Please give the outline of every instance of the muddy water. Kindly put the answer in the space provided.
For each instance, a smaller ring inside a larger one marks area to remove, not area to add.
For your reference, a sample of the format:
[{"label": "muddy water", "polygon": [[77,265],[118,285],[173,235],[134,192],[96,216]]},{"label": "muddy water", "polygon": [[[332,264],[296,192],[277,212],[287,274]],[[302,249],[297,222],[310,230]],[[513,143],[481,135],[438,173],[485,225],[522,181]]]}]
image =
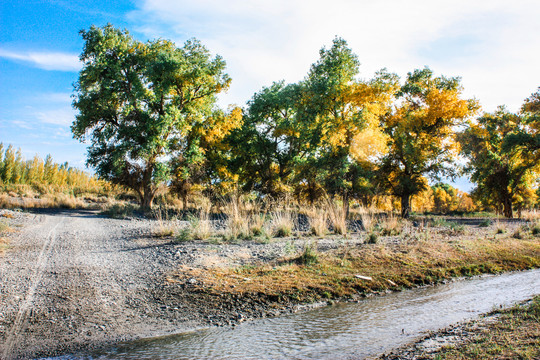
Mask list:
[{"label": "muddy water", "polygon": [[[415,289],[367,299],[359,303],[334,305],[307,312],[284,317],[248,322],[234,328],[213,328],[200,331],[118,345],[102,353],[81,355],[85,359],[334,359],[360,359],[382,353],[412,341],[424,332],[441,328],[462,320],[474,317],[501,305],[509,305],[540,293],[540,270],[521,272],[458,281],[434,287]],[[61,359],[73,359],[79,356],[69,356]]]}]

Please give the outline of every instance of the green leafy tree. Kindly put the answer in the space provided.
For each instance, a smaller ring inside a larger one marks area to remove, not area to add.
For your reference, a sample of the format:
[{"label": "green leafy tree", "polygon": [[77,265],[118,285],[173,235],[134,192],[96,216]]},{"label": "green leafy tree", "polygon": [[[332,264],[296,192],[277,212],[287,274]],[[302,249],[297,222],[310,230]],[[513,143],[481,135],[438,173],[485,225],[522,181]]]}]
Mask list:
[{"label": "green leafy tree", "polygon": [[239,180],[243,185],[245,190],[254,190],[275,197],[291,192],[292,188],[292,177],[296,169],[297,161],[310,151],[305,137],[306,133],[301,133],[298,125],[298,109],[300,105],[301,92],[300,85],[294,84],[286,85],[282,82],[277,82],[255,94],[249,102],[245,113],[243,126],[232,133],[228,140],[234,150],[234,155],[231,160],[230,165],[232,172],[238,174]]},{"label": "green leafy tree", "polygon": [[[380,116],[387,112],[399,81],[396,76],[380,70],[372,80],[362,81],[357,79],[360,64],[357,57],[342,38],[336,38],[329,49],[323,48],[320,52],[320,59],[312,66],[304,83],[303,103],[304,107],[301,113],[302,133],[311,133],[311,152],[304,165],[305,170],[310,167],[318,169],[317,176],[328,193],[332,195],[340,195],[347,210],[350,197],[359,197],[357,190],[365,189],[366,174],[369,178],[370,163],[377,154],[384,152],[386,139],[380,128]],[[308,183],[313,182],[313,173],[308,171],[303,181]]]},{"label": "green leafy tree", "polygon": [[[485,204],[501,208],[505,217],[512,218],[514,214],[514,204],[521,208],[526,198],[534,194],[532,188],[537,181],[540,168],[540,152],[537,144],[538,134],[538,125],[534,123],[535,114],[525,111],[521,114],[510,113],[505,107],[500,107],[494,114],[487,113],[470,123],[468,128],[460,135],[460,141],[462,145],[462,152],[469,161],[465,169],[471,175],[471,179],[477,186],[473,193],[478,198]],[[530,102],[526,101],[523,110],[529,109]]]},{"label": "green leafy tree", "polygon": [[74,137],[80,140],[90,139],[87,162],[100,177],[133,189],[139,196],[141,208],[149,209],[158,190],[171,176],[171,160],[180,156],[191,161],[194,142],[189,139],[191,129],[204,122],[211,115],[215,102],[215,95],[229,87],[230,79],[224,72],[225,63],[219,55],[212,59],[207,49],[198,40],[188,40],[181,49],[169,40],[157,40],[144,43],[137,41],[129,33],[108,25],[102,28],[92,26],[89,30],[80,32],[86,44],[80,58],[83,64],[75,89],[75,98],[73,105],[79,112],[72,126]]},{"label": "green leafy tree", "polygon": [[14,175],[16,168],[15,155],[15,151],[11,143],[7,148],[4,154],[3,167],[1,176],[4,183],[9,184],[13,182]]},{"label": "green leafy tree", "polygon": [[4,147],[3,143],[0,143],[0,183],[1,185],[4,181],[3,179],[4,165]]},{"label": "green leafy tree", "polygon": [[477,110],[476,102],[472,100],[466,100],[461,98],[462,89],[459,78],[434,77],[432,72],[428,67],[408,74],[407,79],[397,94],[397,102],[393,111],[384,117],[384,125],[385,131],[388,136],[388,152],[382,159],[379,171],[379,178],[382,185],[401,200],[401,216],[409,217],[411,205],[411,197],[427,188],[428,184],[426,176],[430,176],[436,179],[443,175],[451,176],[455,173],[454,160],[459,148],[456,143],[454,129]]},{"label": "green leafy tree", "polygon": [[212,114],[201,121],[194,123],[186,133],[185,140],[179,144],[180,148],[178,155],[171,160],[171,166],[173,170],[173,176],[171,187],[174,192],[180,195],[183,200],[183,208],[187,209],[188,198],[194,188],[202,188],[208,197],[215,198],[218,193],[230,190],[230,182],[236,182],[237,180],[226,167],[230,149],[224,139],[232,131],[241,126],[243,120],[241,108],[233,107],[227,112],[220,110],[214,110]]}]

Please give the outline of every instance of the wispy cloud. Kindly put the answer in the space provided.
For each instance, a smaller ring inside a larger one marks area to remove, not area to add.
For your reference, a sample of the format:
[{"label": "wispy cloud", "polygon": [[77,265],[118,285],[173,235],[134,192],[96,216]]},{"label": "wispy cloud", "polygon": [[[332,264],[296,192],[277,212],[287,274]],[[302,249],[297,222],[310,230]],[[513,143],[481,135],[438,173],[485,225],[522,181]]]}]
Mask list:
[{"label": "wispy cloud", "polygon": [[74,120],[75,116],[75,111],[70,108],[61,108],[57,109],[45,110],[35,113],[35,117],[42,123],[65,126],[69,126]]},{"label": "wispy cloud", "polygon": [[226,99],[241,104],[262,87],[282,78],[292,83],[302,79],[318,56],[318,50],[324,45],[330,45],[332,38],[337,35],[345,38],[362,63],[361,76],[368,77],[383,66],[403,76],[410,70],[428,65],[437,72],[450,76],[462,76],[468,95],[479,98],[487,110],[493,110],[501,101],[516,109],[523,99],[536,89],[540,75],[540,68],[536,63],[540,55],[540,3],[536,0],[515,0],[510,3],[502,0],[443,0],[434,2],[430,0],[390,0],[372,1],[334,0],[331,5],[326,1],[281,0],[262,2],[239,0],[224,1],[212,0],[189,1],[145,0],[129,16],[137,31],[149,38],[171,38],[179,44],[191,37],[198,37],[212,51],[222,55],[227,61],[233,84]]},{"label": "wispy cloud", "polygon": [[46,70],[69,71],[80,71],[81,65],[77,55],[73,54],[57,52],[17,52],[0,49],[0,57],[8,59],[17,60],[29,63],[36,67]]}]

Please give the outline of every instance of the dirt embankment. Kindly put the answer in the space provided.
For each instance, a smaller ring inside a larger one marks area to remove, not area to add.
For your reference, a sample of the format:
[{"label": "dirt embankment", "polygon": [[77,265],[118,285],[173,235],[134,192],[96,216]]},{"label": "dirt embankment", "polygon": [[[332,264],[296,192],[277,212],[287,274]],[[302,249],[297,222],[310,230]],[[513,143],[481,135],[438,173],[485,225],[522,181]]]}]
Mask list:
[{"label": "dirt embankment", "polygon": [[[154,220],[118,220],[105,218],[92,211],[59,211],[40,213],[24,213],[0,210],[14,231],[7,236],[9,242],[0,257],[0,359],[24,358],[65,353],[82,348],[98,347],[117,341],[175,333],[190,329],[215,325],[228,325],[251,319],[297,311],[308,299],[277,295],[271,292],[242,291],[240,284],[246,282],[246,276],[227,269],[244,265],[243,270],[254,277],[258,266],[273,266],[272,270],[281,271],[277,259],[300,253],[307,241],[287,239],[272,241],[244,241],[237,243],[190,242],[176,243],[172,238],[158,239],[153,236],[158,225]],[[339,255],[340,262],[334,268],[343,267],[345,263],[353,264],[350,248],[363,249],[365,238],[361,237],[317,239],[319,251],[325,253],[345,251],[345,255]],[[219,279],[226,275],[228,279],[212,286],[207,283],[208,278],[195,276],[198,272]],[[297,272],[303,276],[328,276],[324,273],[313,268]],[[406,234],[402,237],[391,237],[380,242],[398,242],[413,235]],[[233,291],[228,291],[222,286],[229,286]],[[361,281],[353,276],[351,281]],[[272,272],[262,271],[263,276]],[[182,269],[190,269],[182,275]],[[225,269],[223,273],[215,269]]]}]

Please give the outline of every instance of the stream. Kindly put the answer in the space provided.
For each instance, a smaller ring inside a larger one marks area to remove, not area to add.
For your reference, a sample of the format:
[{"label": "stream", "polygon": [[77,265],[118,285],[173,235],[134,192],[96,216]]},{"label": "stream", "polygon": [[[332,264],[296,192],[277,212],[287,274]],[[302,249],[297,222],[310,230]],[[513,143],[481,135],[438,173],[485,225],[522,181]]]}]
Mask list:
[{"label": "stream", "polygon": [[251,321],[234,327],[212,328],[165,337],[140,340],[116,345],[100,352],[63,356],[55,359],[252,359],[359,359],[380,354],[413,341],[424,333],[446,327],[456,322],[472,318],[500,306],[506,306],[532,297],[540,292],[540,269],[460,280],[441,285],[407,290],[365,299],[358,303],[338,304],[287,316]]}]

